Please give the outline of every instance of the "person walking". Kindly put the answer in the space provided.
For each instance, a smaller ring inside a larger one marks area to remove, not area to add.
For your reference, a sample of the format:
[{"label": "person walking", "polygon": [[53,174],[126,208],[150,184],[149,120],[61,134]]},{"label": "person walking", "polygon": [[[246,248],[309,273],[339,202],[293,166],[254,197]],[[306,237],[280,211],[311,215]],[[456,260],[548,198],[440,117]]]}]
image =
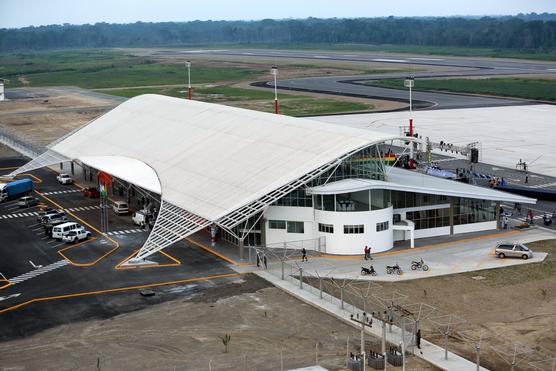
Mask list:
[{"label": "person walking", "polygon": [[263,257],[263,261],[264,269],[268,269],[267,264],[267,258],[265,254]]},{"label": "person walking", "polygon": [[504,213],[503,220],[503,229],[507,229],[508,227],[508,216],[505,214]]},{"label": "person walking", "polygon": [[368,256],[369,260],[373,260],[372,255],[372,248],[370,247],[368,247]]},{"label": "person walking", "polygon": [[365,246],[364,249],[364,260],[368,260],[369,252],[369,250],[367,246]]},{"label": "person walking", "polygon": [[259,267],[260,267],[260,258],[258,253],[257,252],[256,259],[256,266]]},{"label": "person walking", "polygon": [[418,329],[416,335],[416,345],[419,350],[422,356],[423,353],[421,349],[421,331],[422,330]]},{"label": "person walking", "polygon": [[533,224],[533,219],[534,217],[533,212],[532,210],[528,210],[527,218],[529,219],[529,223],[532,224]]},{"label": "person walking", "polygon": [[308,260],[307,256],[307,252],[305,248],[303,246],[301,253],[302,251],[302,262],[305,261],[307,262]]}]

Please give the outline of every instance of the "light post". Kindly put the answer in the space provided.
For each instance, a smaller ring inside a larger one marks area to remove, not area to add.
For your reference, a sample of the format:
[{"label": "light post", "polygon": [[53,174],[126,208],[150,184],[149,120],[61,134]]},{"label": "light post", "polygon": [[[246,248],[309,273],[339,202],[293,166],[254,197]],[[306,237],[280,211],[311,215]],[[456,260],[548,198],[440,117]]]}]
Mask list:
[{"label": "light post", "polygon": [[279,109],[277,91],[277,77],[278,71],[277,66],[273,66],[271,69],[271,73],[274,77],[274,84],[275,100],[274,98],[275,104],[275,113],[277,114],[279,113]]},{"label": "light post", "polygon": [[[413,138],[413,128],[412,107],[412,89],[414,86],[414,79],[412,76],[408,76],[404,81],[404,86],[409,88],[409,136]],[[413,143],[414,142],[410,141],[410,168],[414,168],[413,163],[414,158],[413,153]]]},{"label": "light post", "polygon": [[192,93],[191,82],[190,73],[191,61],[187,60],[185,63],[186,69],[187,67],[188,83],[188,94],[187,96],[190,101],[192,98]]}]

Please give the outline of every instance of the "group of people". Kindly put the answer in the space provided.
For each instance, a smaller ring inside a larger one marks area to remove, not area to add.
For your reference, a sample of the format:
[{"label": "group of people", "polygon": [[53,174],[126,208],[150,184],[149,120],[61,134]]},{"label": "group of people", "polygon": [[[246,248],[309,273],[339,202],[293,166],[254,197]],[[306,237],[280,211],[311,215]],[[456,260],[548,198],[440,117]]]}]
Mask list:
[{"label": "group of people", "polygon": [[365,246],[364,249],[364,260],[372,260],[371,252],[371,248],[367,246]]},{"label": "group of people", "polygon": [[503,186],[507,184],[506,180],[504,178],[492,177],[493,178],[489,179],[489,185],[490,187],[499,186]]}]

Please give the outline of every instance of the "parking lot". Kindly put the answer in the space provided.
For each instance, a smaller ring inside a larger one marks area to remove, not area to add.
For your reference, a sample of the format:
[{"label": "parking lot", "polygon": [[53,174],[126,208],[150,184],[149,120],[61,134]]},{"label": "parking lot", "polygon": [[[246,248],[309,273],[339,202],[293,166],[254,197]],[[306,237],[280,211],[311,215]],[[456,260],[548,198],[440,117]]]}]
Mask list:
[{"label": "parking lot", "polygon": [[[0,279],[0,339],[22,336],[56,325],[82,319],[111,316],[153,303],[171,299],[181,290],[175,286],[186,285],[192,281],[211,280],[196,286],[213,285],[233,278],[236,274],[219,260],[195,246],[181,242],[148,259],[157,262],[158,266],[139,268],[130,268],[120,265],[138,249],[148,236],[148,228],[142,229],[132,223],[131,215],[117,215],[109,208],[108,215],[108,233],[100,233],[101,218],[99,200],[86,197],[81,193],[81,183],[62,185],[56,181],[56,172],[50,169],[42,169],[23,176],[32,178],[35,188],[32,195],[39,200],[39,205],[21,209],[15,200],[0,203],[0,271],[7,280]],[[51,238],[37,219],[41,205],[63,211],[68,220],[81,225],[92,234],[89,239],[76,243],[68,243]],[[7,173],[13,168],[24,163],[25,159],[12,157],[0,160],[0,173]],[[147,298],[138,294],[141,287],[155,290],[156,296]]]}]

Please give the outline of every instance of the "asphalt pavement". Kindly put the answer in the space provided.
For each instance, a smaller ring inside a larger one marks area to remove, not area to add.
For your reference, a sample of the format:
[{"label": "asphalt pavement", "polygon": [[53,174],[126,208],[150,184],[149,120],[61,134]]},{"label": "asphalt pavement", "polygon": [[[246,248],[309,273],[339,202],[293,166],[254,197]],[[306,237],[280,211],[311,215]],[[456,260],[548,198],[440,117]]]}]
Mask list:
[{"label": "asphalt pavement", "polygon": [[[301,51],[241,49],[161,51],[154,55],[170,56],[205,55],[223,55],[249,57],[266,57],[275,58],[277,63],[282,59],[299,59],[379,63],[384,64],[391,64],[393,68],[408,69],[412,66],[428,66],[459,67],[462,71],[438,72],[416,72],[411,74],[417,78],[489,76],[512,75],[556,74],[556,63],[552,62],[490,58],[439,57],[384,53],[357,53],[322,51]],[[407,90],[403,90],[363,85],[359,81],[391,78],[402,79],[409,74],[405,72],[399,73],[363,75],[314,77],[279,80],[276,84],[280,89],[311,92],[396,101],[409,103]],[[423,92],[415,91],[413,97],[416,109],[470,108],[532,104],[529,100],[489,97],[475,95],[433,92]],[[253,84],[257,86],[273,88],[273,81],[261,81]]]},{"label": "asphalt pavement", "polygon": [[[92,238],[81,244],[67,244],[48,237],[36,219],[37,208],[19,209],[13,201],[0,204],[0,271],[12,284],[2,280],[0,286],[0,341],[25,336],[61,324],[94,318],[106,318],[122,313],[136,310],[152,304],[174,299],[180,295],[193,293],[204,288],[227,283],[238,279],[238,275],[219,259],[199,248],[184,241],[176,244],[149,258],[157,262],[158,266],[138,268],[127,268],[121,264],[135,252],[147,238],[148,232],[132,224],[130,215],[119,216],[109,212],[109,226],[112,233],[100,234],[100,213],[97,200],[84,197],[76,185],[59,185],[55,179],[56,174],[50,168],[31,172],[36,188],[35,196],[43,203],[53,208],[63,209],[70,220],[78,222],[92,233]],[[0,159],[2,173],[25,162],[22,158]],[[149,288],[156,292],[154,297],[144,297],[139,294],[141,288]]]}]

